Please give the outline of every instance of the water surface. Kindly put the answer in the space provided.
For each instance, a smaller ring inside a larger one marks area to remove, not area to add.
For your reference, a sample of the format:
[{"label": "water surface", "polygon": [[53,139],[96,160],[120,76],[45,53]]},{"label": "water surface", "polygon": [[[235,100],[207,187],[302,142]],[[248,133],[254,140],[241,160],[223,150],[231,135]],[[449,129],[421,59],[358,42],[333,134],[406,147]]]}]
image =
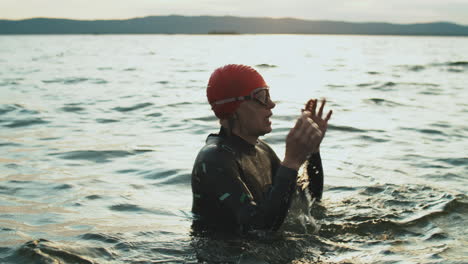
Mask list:
[{"label": "water surface", "polygon": [[[72,36],[0,36],[0,263],[195,263],[199,261],[243,263],[307,263],[315,261],[327,263],[464,263],[468,257],[468,235],[465,227],[468,223],[467,175],[468,171],[468,126],[466,120],[468,109],[468,38],[368,36],[283,35],[190,36],[182,35],[76,35]],[[313,214],[318,230],[313,233],[305,233],[298,224],[293,224],[277,234],[258,239],[201,239],[190,236],[191,214],[190,172],[195,157],[209,133],[217,132],[218,124],[206,101],[205,92],[207,80],[214,69],[227,63],[240,63],[254,66],[267,80],[277,106],[273,111],[273,132],[264,137],[282,159],[284,152],[284,139],[307,99],[326,97],[334,111],[329,130],[321,148],[325,172],[325,190],[323,203],[314,206]]]}]

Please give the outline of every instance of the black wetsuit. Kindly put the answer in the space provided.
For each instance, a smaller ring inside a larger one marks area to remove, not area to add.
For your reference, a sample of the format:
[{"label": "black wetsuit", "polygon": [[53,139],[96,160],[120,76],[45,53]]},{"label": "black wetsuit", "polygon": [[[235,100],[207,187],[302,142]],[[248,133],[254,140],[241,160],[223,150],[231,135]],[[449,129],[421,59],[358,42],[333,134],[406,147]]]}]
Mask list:
[{"label": "black wetsuit", "polygon": [[[292,194],[296,187],[297,171],[283,166],[273,150],[263,140],[258,140],[257,145],[252,145],[236,135],[228,135],[222,126],[220,133],[209,135],[206,141],[206,145],[202,148],[197,157],[192,172],[193,212],[195,216],[192,228],[196,231],[209,230],[231,233],[242,233],[253,229],[268,230],[277,230],[285,219],[290,203]],[[322,195],[323,185],[323,173],[320,155],[317,153],[310,156],[307,171],[310,181],[308,188],[313,196],[320,200]]]}]

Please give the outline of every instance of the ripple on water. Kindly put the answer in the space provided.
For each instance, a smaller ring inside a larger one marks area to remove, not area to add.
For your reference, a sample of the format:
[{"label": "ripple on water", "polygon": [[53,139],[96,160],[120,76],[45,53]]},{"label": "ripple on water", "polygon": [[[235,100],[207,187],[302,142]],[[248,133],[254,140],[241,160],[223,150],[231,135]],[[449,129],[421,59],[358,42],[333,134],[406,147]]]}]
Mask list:
[{"label": "ripple on water", "polygon": [[140,103],[132,106],[126,107],[116,107],[112,109],[121,112],[128,112],[145,108],[153,105],[153,103],[152,103],[146,102],[148,103]]},{"label": "ripple on water", "polygon": [[376,143],[380,143],[389,142],[390,140],[388,139],[378,138],[367,135],[362,135],[358,137],[360,138],[359,139],[372,142]]},{"label": "ripple on water", "polygon": [[57,186],[56,185],[53,189],[59,190],[63,190],[72,189],[73,187],[73,185],[69,184],[62,184]]},{"label": "ripple on water", "polygon": [[368,98],[370,99],[366,99],[365,102],[375,105],[385,106],[394,107],[398,106],[402,106],[404,105],[393,101],[380,98]]},{"label": "ripple on water", "polygon": [[132,204],[116,204],[118,205],[113,205],[109,207],[110,209],[114,211],[127,212],[148,212],[149,210],[140,207],[140,206]]},{"label": "ripple on water", "polygon": [[102,261],[111,261],[115,259],[116,255],[112,252],[103,247],[90,247],[82,245],[70,243],[62,243],[54,242],[44,239],[30,241],[25,243],[15,250],[13,254],[5,258],[6,263],[70,263],[91,264],[96,263],[95,260],[99,262]]},{"label": "ripple on water", "polygon": [[423,134],[430,135],[441,135],[446,136],[446,134],[445,133],[441,131],[436,129],[422,128],[423,129],[415,128],[406,127],[402,127],[399,129],[411,131],[415,131]]},{"label": "ripple on water", "polygon": [[20,146],[22,145],[17,143],[11,142],[4,142],[6,143],[1,142],[0,145],[0,147],[8,147],[12,146],[10,147],[16,146],[14,147],[18,146]]},{"label": "ripple on water", "polygon": [[263,68],[275,68],[279,67],[277,65],[269,64],[259,64],[254,67]]},{"label": "ripple on water", "polygon": [[50,84],[55,84],[55,83],[67,85],[72,85],[81,83],[86,82],[96,84],[104,84],[108,83],[106,80],[97,78],[77,77],[70,77],[66,78],[59,78],[48,80],[42,80],[43,83]]},{"label": "ripple on water", "polygon": [[4,127],[13,128],[17,128],[31,126],[35,125],[46,124],[51,123],[48,121],[44,120],[40,118],[29,118],[25,119],[19,120],[14,120],[11,122],[5,125],[4,126]]},{"label": "ripple on water", "polygon": [[445,69],[450,72],[461,73],[459,72],[464,72],[468,66],[468,62],[466,61],[448,61],[450,62],[440,63],[435,63],[424,65],[400,65],[396,67],[407,71],[414,72],[420,72],[434,68],[443,70]]},{"label": "ripple on water", "polygon": [[[384,234],[395,236],[412,236],[421,237],[426,234],[426,227],[437,219],[444,218],[448,215],[455,214],[463,214],[468,212],[468,205],[466,196],[462,195],[453,196],[427,186],[399,186],[387,184],[374,186],[366,187],[351,198],[341,201],[342,205],[330,205],[326,207],[331,209],[326,214],[323,219],[324,223],[319,232],[323,236],[331,239],[335,239],[337,235],[352,234],[360,236],[378,236]],[[342,210],[353,213],[347,213],[344,220]],[[434,234],[441,232],[434,226]]]},{"label": "ripple on water", "polygon": [[365,130],[353,127],[347,126],[342,126],[329,124],[328,129],[333,130],[346,132],[350,132],[363,133],[368,132],[368,130]]},{"label": "ripple on water", "polygon": [[66,112],[77,113],[81,112],[85,110],[85,108],[79,106],[73,105],[67,105],[59,109],[62,111]]},{"label": "ripple on water", "polygon": [[108,123],[112,123],[119,122],[119,120],[111,119],[105,119],[99,118],[95,120],[97,121],[95,122],[104,124]]},{"label": "ripple on water", "polygon": [[449,158],[439,159],[435,160],[438,161],[446,163],[450,165],[457,166],[468,166],[468,157],[462,157],[458,158]]},{"label": "ripple on water", "polygon": [[185,185],[190,183],[191,175],[192,174],[186,173],[185,173],[181,170],[176,169],[173,169],[169,170],[162,170],[148,171],[144,171],[139,173],[140,175],[144,175],[144,178],[154,180],[158,180],[153,184],[157,186],[164,185],[174,185],[181,184]]},{"label": "ripple on water", "polygon": [[93,200],[102,199],[103,197],[99,195],[89,195],[85,197],[85,198],[89,200]]},{"label": "ripple on water", "polygon": [[163,115],[162,113],[156,112],[154,113],[148,114],[145,116],[154,117],[159,117]]},{"label": "ripple on water", "polygon": [[32,115],[39,114],[39,112],[38,111],[29,109],[25,106],[18,104],[2,104],[4,105],[0,105],[0,115],[7,114],[5,113],[15,112],[15,114],[28,115]]},{"label": "ripple on water", "polygon": [[80,151],[73,151],[61,153],[52,153],[47,155],[53,156],[57,156],[63,159],[72,160],[86,160],[98,163],[103,163],[111,161],[113,159],[126,157],[140,154],[143,153],[150,152],[153,150],[134,150],[132,151],[114,150],[99,151],[93,150],[84,150]]},{"label": "ripple on water", "polygon": [[139,213],[137,214],[146,213],[169,216],[175,216],[175,214],[169,211],[162,209],[152,209],[144,208],[135,204],[124,203],[120,204],[116,204],[108,207],[110,210],[118,212],[127,213]]},{"label": "ripple on water", "polygon": [[118,243],[122,241],[122,239],[117,235],[113,235],[101,233],[87,233],[79,236],[81,237],[79,238],[86,240],[94,240],[107,243]]}]

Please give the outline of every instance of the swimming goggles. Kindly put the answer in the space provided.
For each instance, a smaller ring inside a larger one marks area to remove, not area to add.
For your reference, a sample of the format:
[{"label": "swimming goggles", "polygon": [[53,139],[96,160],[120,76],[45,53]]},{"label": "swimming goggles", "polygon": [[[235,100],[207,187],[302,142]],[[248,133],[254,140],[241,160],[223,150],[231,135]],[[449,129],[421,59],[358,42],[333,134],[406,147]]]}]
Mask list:
[{"label": "swimming goggles", "polygon": [[267,106],[270,100],[269,88],[267,87],[261,87],[253,90],[250,94],[250,95],[245,96],[235,97],[219,100],[212,103],[211,102],[212,107],[223,104],[237,101],[248,100],[254,100],[262,105]]}]

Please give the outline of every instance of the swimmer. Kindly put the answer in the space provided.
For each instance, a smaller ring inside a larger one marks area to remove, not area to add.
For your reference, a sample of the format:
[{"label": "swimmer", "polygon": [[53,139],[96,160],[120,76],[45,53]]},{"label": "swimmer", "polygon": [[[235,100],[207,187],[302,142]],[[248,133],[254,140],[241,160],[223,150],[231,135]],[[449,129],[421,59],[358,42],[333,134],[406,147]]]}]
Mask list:
[{"label": "swimmer", "polygon": [[281,161],[270,146],[258,138],[272,131],[270,118],[275,104],[270,97],[268,85],[256,70],[248,66],[230,64],[215,70],[210,77],[207,88],[208,100],[221,126],[218,134],[210,134],[206,141],[206,145],[200,150],[194,164],[191,178],[193,197],[192,211],[195,216],[193,226],[194,231],[208,231],[241,234],[254,230],[267,230],[276,231],[282,224],[287,214],[293,193],[297,185],[297,176],[299,168],[308,160],[307,171],[309,178],[306,187],[317,200],[321,200],[323,189],[323,172],[320,154],[320,145],[325,135],[332,110],[322,117],[325,104],[323,99],[317,112],[318,100],[309,100],[295,124],[286,137],[285,157]]}]

